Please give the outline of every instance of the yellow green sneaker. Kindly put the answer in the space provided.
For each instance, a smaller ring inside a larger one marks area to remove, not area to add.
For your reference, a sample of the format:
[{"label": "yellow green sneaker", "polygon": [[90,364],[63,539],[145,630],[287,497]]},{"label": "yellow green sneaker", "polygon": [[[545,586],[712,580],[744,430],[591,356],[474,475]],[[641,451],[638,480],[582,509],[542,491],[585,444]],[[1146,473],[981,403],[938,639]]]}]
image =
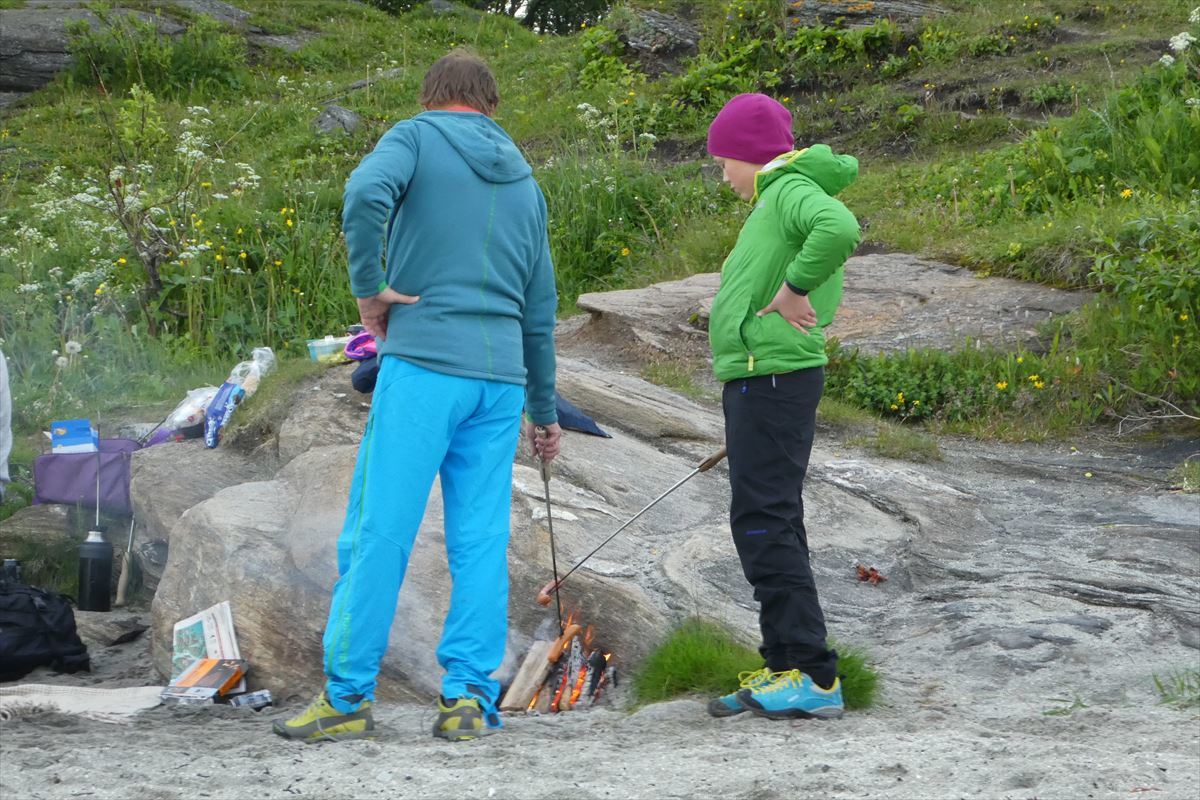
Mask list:
[{"label": "yellow green sneaker", "polygon": [[438,696],[438,716],[433,726],[433,736],[451,741],[464,741],[477,738],[483,734],[484,720],[479,700],[473,697],[460,697],[448,702],[445,698]]},{"label": "yellow green sneaker", "polygon": [[740,689],[754,689],[769,679],[771,675],[771,671],[765,667],[755,671],[746,671],[739,673],[738,677],[740,688],[733,692],[714,699],[709,702],[707,708],[709,714],[714,717],[726,717],[736,715],[748,710],[741,702],[738,696]]},{"label": "yellow green sneaker", "polygon": [[372,704],[367,700],[355,711],[347,714],[337,710],[329,703],[323,691],[302,713],[286,721],[274,723],[273,729],[275,733],[286,738],[303,741],[307,743],[365,738],[372,738],[374,730],[374,722],[370,709]]}]

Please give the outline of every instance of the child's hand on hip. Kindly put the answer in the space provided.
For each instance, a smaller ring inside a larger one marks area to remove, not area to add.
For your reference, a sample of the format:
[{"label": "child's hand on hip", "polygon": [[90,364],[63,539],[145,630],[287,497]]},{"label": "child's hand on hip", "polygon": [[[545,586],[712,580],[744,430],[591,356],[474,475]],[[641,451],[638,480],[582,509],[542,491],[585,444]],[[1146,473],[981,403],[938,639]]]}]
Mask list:
[{"label": "child's hand on hip", "polygon": [[757,312],[757,316],[761,317],[772,312],[777,312],[796,329],[804,333],[817,325],[817,318],[814,310],[807,296],[797,294],[788,287],[785,282],[779,289],[770,304]]}]

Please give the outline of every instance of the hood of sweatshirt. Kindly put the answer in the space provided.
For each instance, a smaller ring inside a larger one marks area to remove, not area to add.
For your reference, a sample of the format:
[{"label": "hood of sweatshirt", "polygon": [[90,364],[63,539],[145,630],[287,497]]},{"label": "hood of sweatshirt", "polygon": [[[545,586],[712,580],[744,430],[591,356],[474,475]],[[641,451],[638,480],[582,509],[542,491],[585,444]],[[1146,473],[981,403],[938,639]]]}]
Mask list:
[{"label": "hood of sweatshirt", "polygon": [[760,193],[775,180],[784,174],[799,174],[808,177],[830,196],[834,196],[855,181],[858,173],[858,160],[852,156],[834,154],[829,145],[817,144],[805,149],[784,154],[767,164],[756,175],[756,192]]},{"label": "hood of sweatshirt", "polygon": [[485,114],[447,111],[428,111],[418,115],[412,120],[434,127],[455,149],[479,177],[491,183],[508,183],[524,179],[533,173],[531,168],[506,132]]}]

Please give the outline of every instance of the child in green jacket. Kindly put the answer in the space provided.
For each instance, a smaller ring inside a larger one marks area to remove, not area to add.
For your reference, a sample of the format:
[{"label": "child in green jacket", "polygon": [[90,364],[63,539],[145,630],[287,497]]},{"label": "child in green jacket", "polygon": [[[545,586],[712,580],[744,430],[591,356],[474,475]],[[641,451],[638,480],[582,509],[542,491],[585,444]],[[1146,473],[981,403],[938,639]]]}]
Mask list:
[{"label": "child in green jacket", "polygon": [[723,176],[734,192],[754,206],[722,268],[721,285],[711,310],[709,331],[715,376],[722,382],[731,490],[731,529],[744,572],[759,603],[764,668],[744,679],[740,690],[711,701],[708,711],[716,717],[747,711],[770,718],[839,717],[844,709],[837,671],[837,653],[826,646],[826,629],[811,568],[803,512],[802,487],[812,446],[816,411],[823,389],[823,368],[826,362],[824,329],[833,319],[842,295],[844,263],[859,242],[859,223],[835,195],[857,177],[857,161],[822,144],[795,151],[790,111],[774,100],[762,94],[742,94],[729,101],[710,124],[707,150],[723,168]]}]

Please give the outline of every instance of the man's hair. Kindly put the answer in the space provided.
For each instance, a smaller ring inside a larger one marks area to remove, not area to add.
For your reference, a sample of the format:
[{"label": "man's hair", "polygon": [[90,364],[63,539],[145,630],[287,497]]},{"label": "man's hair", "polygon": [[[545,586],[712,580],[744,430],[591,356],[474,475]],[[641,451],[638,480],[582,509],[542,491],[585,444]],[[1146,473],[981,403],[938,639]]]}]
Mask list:
[{"label": "man's hair", "polygon": [[494,112],[499,102],[499,91],[495,77],[482,59],[466,50],[458,49],[435,62],[425,74],[419,100],[424,107],[433,107],[457,104],[467,105],[489,115]]}]

